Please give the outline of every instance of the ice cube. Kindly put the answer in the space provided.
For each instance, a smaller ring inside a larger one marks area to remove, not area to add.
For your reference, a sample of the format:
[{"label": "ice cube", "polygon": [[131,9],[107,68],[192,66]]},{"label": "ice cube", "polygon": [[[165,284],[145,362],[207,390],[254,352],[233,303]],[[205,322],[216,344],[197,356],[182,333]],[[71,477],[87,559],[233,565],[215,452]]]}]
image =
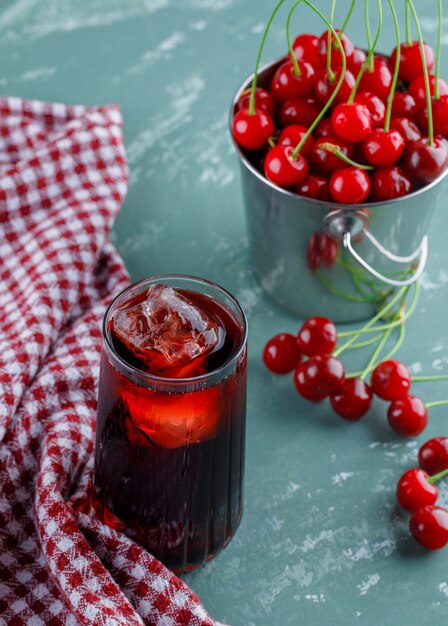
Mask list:
[{"label": "ice cube", "polygon": [[116,311],[112,320],[113,333],[132,355],[145,365],[149,372],[154,373],[173,368],[176,377],[183,376],[184,366],[193,364],[192,368],[185,368],[192,375],[199,375],[193,363],[198,362],[199,374],[204,372],[204,357],[223,342],[224,329],[203,310],[182,293],[166,285],[156,284],[148,288],[145,298],[134,304],[126,305]]}]

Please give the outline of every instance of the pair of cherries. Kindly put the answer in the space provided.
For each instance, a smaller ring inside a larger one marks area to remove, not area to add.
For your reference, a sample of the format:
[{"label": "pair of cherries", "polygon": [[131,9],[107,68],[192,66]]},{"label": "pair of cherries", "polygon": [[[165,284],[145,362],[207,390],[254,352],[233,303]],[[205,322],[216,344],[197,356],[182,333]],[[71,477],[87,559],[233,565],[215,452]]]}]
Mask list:
[{"label": "pair of cherries", "polygon": [[426,427],[428,420],[427,408],[420,398],[410,395],[411,375],[404,364],[395,360],[389,360],[379,363],[372,372],[370,384],[357,377],[347,377],[342,362],[333,355],[338,338],[335,324],[329,319],[322,317],[311,317],[304,322],[297,336],[287,333],[280,333],[271,338],[266,344],[263,353],[263,360],[267,368],[275,374],[283,375],[294,371],[294,384],[299,394],[308,401],[319,402],[328,398],[335,413],[345,421],[358,421],[367,413],[371,406],[374,395],[390,403],[387,414],[389,425],[395,433],[402,437],[413,437],[419,435]]},{"label": "pair of cherries", "polygon": [[439,491],[434,483],[448,473],[448,437],[437,437],[428,441],[420,448],[418,456],[420,467],[407,470],[399,479],[396,489],[396,497],[399,505],[412,514],[409,523],[411,533],[418,543],[430,550],[442,549],[448,542],[448,510],[436,505]]}]

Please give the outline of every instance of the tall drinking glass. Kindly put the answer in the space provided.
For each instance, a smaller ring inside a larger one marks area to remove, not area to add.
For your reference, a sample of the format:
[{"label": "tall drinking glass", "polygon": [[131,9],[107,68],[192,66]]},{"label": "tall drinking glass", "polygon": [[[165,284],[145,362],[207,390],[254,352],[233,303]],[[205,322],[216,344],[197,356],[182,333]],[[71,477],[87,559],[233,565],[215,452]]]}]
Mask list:
[{"label": "tall drinking glass", "polygon": [[95,458],[95,480],[96,498],[103,521],[125,532],[176,572],[194,569],[215,556],[228,543],[238,527],[242,515],[246,397],[247,325],[244,313],[235,299],[221,287],[201,279],[186,276],[164,275],[149,278],[130,286],[113,301],[105,315],[103,327],[103,349],[100,374]]}]

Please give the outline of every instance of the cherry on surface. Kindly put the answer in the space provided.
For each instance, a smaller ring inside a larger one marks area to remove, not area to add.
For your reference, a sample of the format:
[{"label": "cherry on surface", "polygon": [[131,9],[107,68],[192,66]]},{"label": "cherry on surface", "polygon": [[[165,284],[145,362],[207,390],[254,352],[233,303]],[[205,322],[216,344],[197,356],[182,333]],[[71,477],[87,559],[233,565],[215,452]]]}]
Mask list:
[{"label": "cherry on surface", "polygon": [[327,395],[335,393],[342,385],[345,379],[345,371],[342,362],[338,359],[330,355],[314,355],[304,362],[304,380],[307,387],[313,391]]},{"label": "cherry on surface", "polygon": [[[434,134],[439,135],[448,135],[448,95],[443,95],[438,99],[432,99],[432,106],[431,106],[433,118],[433,126]],[[428,134],[428,109],[425,103],[418,110],[416,117],[418,124],[424,133]]]},{"label": "cherry on surface", "polygon": [[428,420],[426,407],[423,401],[417,397],[408,395],[404,398],[392,401],[389,407],[387,415],[389,424],[395,433],[402,437],[416,437],[426,428]]},{"label": "cherry on surface", "polygon": [[330,395],[330,402],[333,409],[337,415],[348,421],[357,421],[363,417],[368,411],[372,403],[372,392],[369,385],[359,378],[347,378],[344,382],[341,388],[334,394]]},{"label": "cherry on surface", "polygon": [[398,117],[399,118],[407,118],[413,121],[415,121],[418,108],[416,102],[414,98],[410,93],[398,91],[394,93],[392,107],[392,118]]},{"label": "cherry on surface", "polygon": [[305,98],[297,98],[288,100],[281,104],[279,112],[279,116],[280,122],[283,127],[293,124],[300,124],[309,127],[320,113],[321,107],[317,100],[312,95]]},{"label": "cherry on surface", "polygon": [[248,109],[241,109],[235,114],[232,127],[234,138],[238,145],[249,150],[255,150],[264,146],[267,142],[269,138],[274,132],[274,124],[270,115],[264,111],[256,110],[252,116]]},{"label": "cherry on surface", "polygon": [[441,507],[432,505],[428,505],[414,512],[411,517],[409,523],[410,532],[417,542],[427,549],[432,550],[437,550],[443,548],[448,542],[448,511]]},{"label": "cherry on surface", "polygon": [[[423,73],[423,66],[419,41],[415,41],[410,44],[404,43],[400,44],[400,53],[399,78],[404,81],[409,82],[418,76]],[[434,65],[435,57],[431,46],[424,41],[424,54],[426,66],[430,72]],[[395,65],[397,53],[397,48],[394,48],[390,56],[390,63],[393,68]]]},{"label": "cherry on surface", "polygon": [[334,136],[328,136],[316,139],[311,150],[310,157],[310,163],[312,170],[324,175],[329,176],[338,170],[346,167],[346,165],[337,155],[323,147],[321,145],[328,143],[332,144],[338,147],[342,154],[350,159],[353,155],[353,144],[349,143],[338,137]]},{"label": "cherry on surface", "polygon": [[339,170],[333,173],[330,179],[330,193],[335,201],[342,204],[361,204],[366,200],[370,192],[370,179],[368,175],[364,170],[351,166]]},{"label": "cherry on surface", "polygon": [[309,387],[306,381],[305,372],[305,367],[306,363],[302,362],[296,369],[294,373],[294,383],[297,390],[300,395],[304,398],[310,401],[315,402],[320,402],[326,398],[328,394],[324,393],[318,392]]},{"label": "cherry on surface", "polygon": [[428,505],[435,505],[438,495],[438,490],[436,486],[428,482],[429,476],[427,472],[420,468],[412,468],[404,473],[400,478],[397,484],[396,491],[397,500],[401,507],[408,511],[412,512]]},{"label": "cherry on surface", "polygon": [[332,114],[331,120],[332,126],[336,135],[349,142],[356,143],[364,140],[368,135],[372,128],[372,118],[369,110],[364,104],[357,102],[350,104],[346,102],[337,105]]},{"label": "cherry on surface", "polygon": [[310,64],[315,68],[317,68],[321,65],[317,55],[318,37],[312,34],[305,33],[297,36],[293,43],[293,48],[294,54],[297,60],[306,62]]},{"label": "cherry on surface", "polygon": [[[425,83],[423,73],[413,80],[410,84],[408,88],[408,92],[413,96],[417,104],[424,103],[426,99]],[[438,81],[439,89],[439,94],[440,96],[448,94],[448,85],[443,79],[439,77]],[[430,92],[431,96],[434,96],[435,79],[435,75],[429,75]]]},{"label": "cherry on surface", "polygon": [[412,192],[412,183],[403,170],[399,167],[394,165],[389,167],[376,169],[371,176],[371,195],[373,201],[385,201],[404,196]]},{"label": "cherry on surface", "polygon": [[[292,146],[294,148],[298,145],[301,140],[308,130],[305,126],[297,124],[293,124],[286,127],[282,130],[278,139],[278,145]],[[301,149],[301,154],[307,158],[311,151],[314,141],[314,140],[311,134],[305,142]]]},{"label": "cherry on surface", "polygon": [[325,201],[331,200],[331,196],[329,188],[329,179],[316,173],[310,172],[304,180],[303,180],[295,187],[295,191],[300,195],[313,199]]},{"label": "cherry on surface", "polygon": [[279,66],[275,73],[271,83],[271,92],[276,100],[282,102],[290,99],[307,96],[312,92],[315,80],[315,71],[310,63],[299,61],[298,65],[301,73],[296,75],[294,66],[291,61],[287,61]]},{"label": "cherry on surface", "polygon": [[375,58],[373,69],[367,68],[361,79],[360,86],[363,91],[371,92],[383,99],[387,98],[391,88],[392,82],[392,74],[388,66],[384,63]]},{"label": "cherry on surface", "polygon": [[294,150],[291,146],[277,145],[268,152],[265,158],[264,165],[264,173],[267,179],[280,187],[291,187],[297,184],[307,176],[309,168],[307,160],[299,153],[296,158],[292,157]]},{"label": "cherry on surface", "polygon": [[406,366],[401,362],[394,360],[390,360],[382,362],[376,366],[371,375],[371,386],[374,394],[384,400],[389,401],[398,400],[407,397],[411,384],[411,376]]},{"label": "cherry on surface", "polygon": [[298,347],[296,338],[292,334],[286,333],[279,333],[270,339],[265,345],[263,353],[263,361],[266,367],[272,372],[279,375],[284,375],[290,372],[297,367],[301,359],[301,355]]},{"label": "cherry on surface", "polygon": [[436,137],[434,140],[434,145],[431,146],[427,137],[424,137],[419,140],[408,143],[404,152],[403,167],[406,172],[411,179],[421,183],[429,183],[435,180],[446,168],[448,164],[448,143],[444,138]]},{"label": "cherry on surface", "polygon": [[368,108],[371,115],[372,123],[372,128],[379,128],[383,126],[385,118],[386,112],[386,106],[383,101],[380,97],[370,92],[363,91],[357,94],[355,98],[355,101],[365,105]]},{"label": "cherry on surface", "polygon": [[395,118],[392,118],[390,124],[390,128],[399,132],[406,142],[415,141],[421,138],[422,135],[417,125],[413,121],[406,117],[399,117]]},{"label": "cherry on surface", "polygon": [[371,131],[364,142],[363,147],[365,157],[369,163],[377,167],[384,167],[392,165],[399,160],[405,148],[405,141],[402,135],[396,130],[392,129],[388,131],[379,128]]},{"label": "cherry on surface", "polygon": [[[334,35],[327,30],[319,38],[317,46],[317,54],[322,65],[325,67],[327,63],[327,58],[328,40],[330,36],[331,48],[331,65],[332,69],[337,66],[342,66],[342,55]],[[340,40],[346,59],[347,63],[349,63],[356,47],[344,32],[341,36],[339,29],[335,29]]]},{"label": "cherry on surface", "polygon": [[336,346],[337,340],[337,332],[335,324],[327,318],[315,316],[306,320],[300,329],[297,336],[297,340],[300,352],[307,356],[331,354]]},{"label": "cherry on surface", "polygon": [[[272,116],[274,114],[275,106],[275,102],[270,92],[263,88],[257,87],[255,94],[255,108],[268,114]],[[244,91],[241,95],[237,103],[237,110],[249,109],[251,90],[250,88]]]},{"label": "cherry on surface", "polygon": [[448,468],[448,437],[436,437],[431,439],[421,446],[418,455],[419,465],[430,475],[436,474]]},{"label": "cherry on surface", "polygon": [[[314,92],[317,99],[324,105],[326,104],[335,90],[341,75],[342,67],[337,67],[333,70],[334,76],[333,80],[325,68],[316,71],[316,78],[314,86]],[[346,101],[349,97],[355,82],[355,79],[350,70],[346,70],[343,81],[335,99],[336,102],[341,102]]]}]

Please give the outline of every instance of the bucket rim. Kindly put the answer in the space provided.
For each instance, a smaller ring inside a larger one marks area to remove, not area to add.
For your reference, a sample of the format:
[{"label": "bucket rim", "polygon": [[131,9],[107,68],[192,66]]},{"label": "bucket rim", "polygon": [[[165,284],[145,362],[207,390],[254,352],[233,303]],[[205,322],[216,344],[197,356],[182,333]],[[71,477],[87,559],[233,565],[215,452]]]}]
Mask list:
[{"label": "bucket rim", "polygon": [[[408,199],[418,197],[438,185],[448,174],[448,165],[445,169],[434,181],[404,196],[384,201],[366,202],[359,204],[340,204],[333,201],[329,201],[311,198],[297,194],[276,185],[270,181],[258,170],[252,165],[236,142],[233,136],[232,127],[235,109],[237,103],[243,91],[247,89],[254,77],[253,71],[241,84],[235,93],[231,103],[229,118],[229,126],[230,134],[233,145],[240,160],[247,169],[266,185],[276,191],[288,197],[293,198],[310,205],[318,205],[324,207],[336,207],[340,210],[354,211],[360,209],[369,209],[398,203]],[[284,61],[285,57],[281,57],[276,59],[268,61],[260,66],[258,76],[274,67]]]}]

